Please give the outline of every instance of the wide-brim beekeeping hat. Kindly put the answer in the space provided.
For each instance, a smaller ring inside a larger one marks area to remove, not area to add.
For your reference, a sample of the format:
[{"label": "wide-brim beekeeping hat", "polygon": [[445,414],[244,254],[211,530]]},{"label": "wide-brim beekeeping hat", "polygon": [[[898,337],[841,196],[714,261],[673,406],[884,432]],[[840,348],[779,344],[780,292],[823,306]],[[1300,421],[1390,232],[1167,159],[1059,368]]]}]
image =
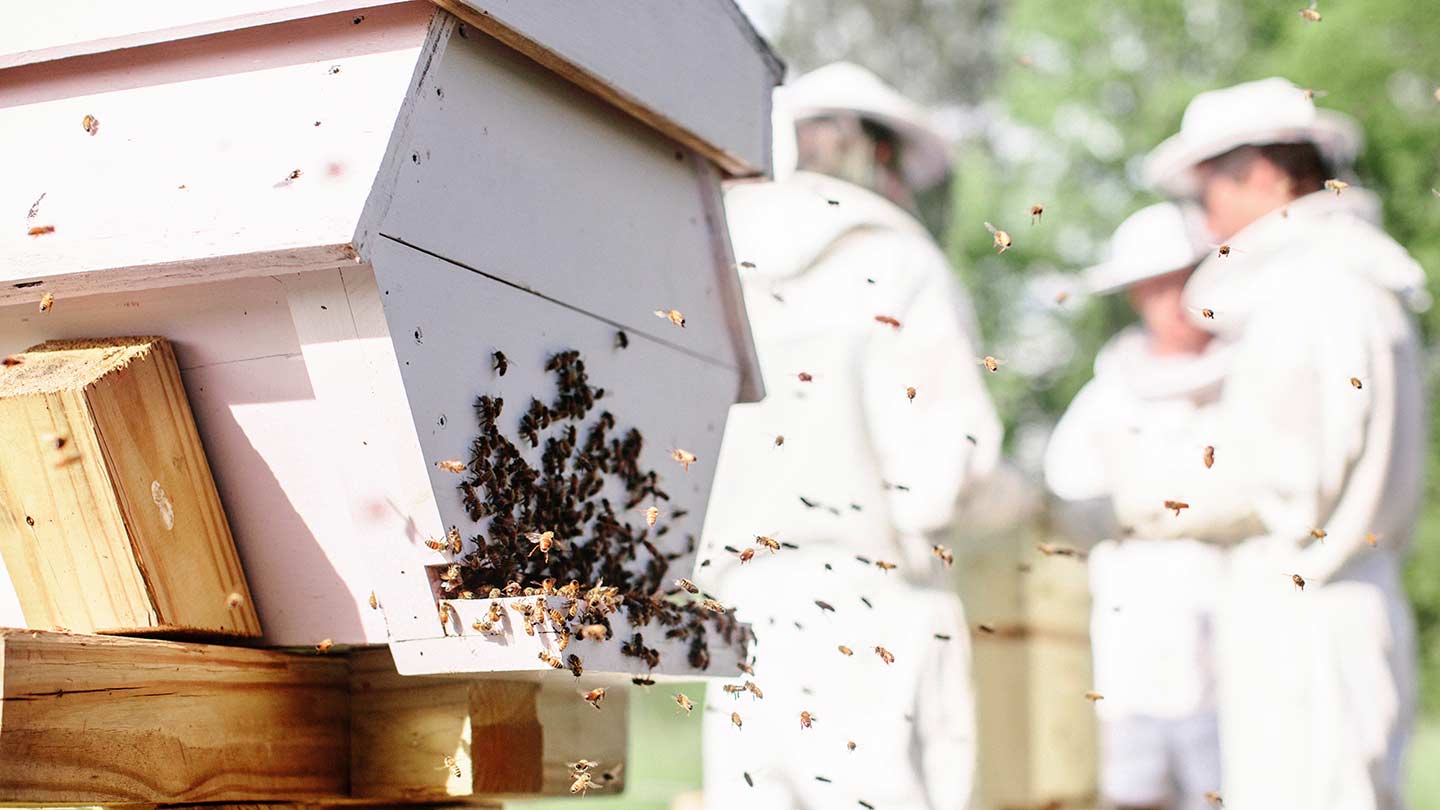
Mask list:
[{"label": "wide-brim beekeeping hat", "polygon": [[777,178],[795,167],[793,125],[808,119],[843,113],[850,113],[876,122],[895,132],[901,143],[900,168],[905,182],[916,191],[928,189],[945,179],[950,167],[949,141],[936,126],[925,108],[907,98],[866,69],[848,62],[836,62],[817,68],[776,89],[774,97],[775,112],[774,135],[777,151],[775,166]]},{"label": "wide-brim beekeeping hat", "polygon": [[1210,248],[1201,212],[1194,205],[1166,202],[1149,206],[1130,215],[1116,230],[1109,244],[1106,261],[1084,270],[1085,287],[1093,294],[1105,294],[1121,290],[1137,282],[1191,267],[1203,260]]},{"label": "wide-brim beekeeping hat", "polygon": [[1193,196],[1197,190],[1194,168],[1202,162],[1242,146],[1288,143],[1313,143],[1330,166],[1339,172],[1353,162],[1363,142],[1362,130],[1352,118],[1336,111],[1317,108],[1311,94],[1283,78],[1274,77],[1198,94],[1185,109],[1180,131],[1157,146],[1146,158],[1142,172],[1146,185],[1172,197]]}]

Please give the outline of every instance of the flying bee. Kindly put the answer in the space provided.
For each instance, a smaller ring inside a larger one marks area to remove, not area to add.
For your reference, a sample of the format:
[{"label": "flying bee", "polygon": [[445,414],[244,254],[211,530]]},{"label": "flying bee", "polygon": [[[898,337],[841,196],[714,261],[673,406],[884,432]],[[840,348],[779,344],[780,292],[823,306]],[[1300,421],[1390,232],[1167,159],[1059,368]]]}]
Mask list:
[{"label": "flying bee", "polygon": [[567,664],[574,677],[578,678],[582,677],[583,671],[583,664],[580,658],[574,654],[570,654],[567,658]]},{"label": "flying bee", "polygon": [[747,772],[741,772],[744,779],[748,787],[754,787],[754,781],[751,775]]},{"label": "flying bee", "polygon": [[608,633],[608,629],[605,625],[599,624],[588,624],[581,628],[579,635],[583,639],[600,642],[605,640]]},{"label": "flying bee", "polygon": [[1085,559],[1088,555],[1084,552],[1075,548],[1058,544],[1046,543],[1038,543],[1036,549],[1046,556],[1074,557],[1080,559]]},{"label": "flying bee", "polygon": [[741,551],[738,555],[739,561],[742,565],[752,560],[755,554],[755,550],[752,548],[748,548]]},{"label": "flying bee", "polygon": [[885,572],[896,569],[898,565],[882,560],[876,560],[875,563],[876,567]]},{"label": "flying bee", "polygon": [[884,315],[875,315],[873,320],[891,327],[896,330],[900,329],[902,325],[900,321],[892,316]]},{"label": "flying bee", "polygon": [[27,234],[32,237],[54,233],[56,229],[54,225],[43,225],[39,226],[28,227]]},{"label": "flying bee", "polygon": [[293,181],[299,179],[302,175],[302,170],[298,169],[294,169],[287,175],[286,180],[289,181]]},{"label": "flying bee", "polygon": [[843,645],[838,645],[837,648],[840,653],[848,657],[853,656],[853,650],[847,646]]},{"label": "flying bee", "polygon": [[743,688],[751,693],[754,699],[763,699],[764,697],[763,693],[759,687],[753,681],[747,680],[745,683]]},{"label": "flying bee", "polygon": [[1373,532],[1367,532],[1364,538],[1366,543],[1372,548],[1376,546],[1380,537],[1379,535]]},{"label": "flying bee", "polygon": [[905,392],[907,399],[912,402],[915,398],[917,394],[917,389],[913,386],[906,386]]},{"label": "flying bee", "polygon": [[497,350],[492,355],[493,367],[499,376],[504,377],[509,367],[509,361],[505,354],[501,351]]},{"label": "flying bee", "polygon": [[566,764],[572,773],[577,773],[586,772],[596,767],[600,764],[597,762],[582,758],[582,759]]},{"label": "flying bee", "polygon": [[55,300],[54,294],[48,293],[43,294],[39,304],[39,311],[42,313],[48,313],[53,307]]},{"label": "flying bee", "polygon": [[780,548],[780,542],[768,536],[756,536],[755,540],[756,544],[767,548],[772,554],[777,552]]},{"label": "flying bee", "polygon": [[716,600],[707,598],[707,599],[702,600],[701,605],[702,608],[709,611],[719,613],[726,613],[727,609],[721,603]]},{"label": "flying bee", "polygon": [[1097,702],[1104,699],[1104,697],[1101,693],[1094,691],[1088,691],[1083,694],[1085,698],[1093,703]]},{"label": "flying bee", "polygon": [[987,371],[993,373],[997,372],[1000,366],[1007,362],[988,355],[982,358],[977,358],[977,362],[985,367]]},{"label": "flying bee", "polygon": [[1209,308],[1202,308],[1186,307],[1190,311],[1199,314],[1205,319],[1214,320],[1215,316],[1214,310]]},{"label": "flying bee", "polygon": [[569,792],[573,794],[578,793],[583,796],[588,794],[588,790],[593,789],[601,789],[604,787],[596,782],[588,771],[583,771],[575,774]]},{"label": "flying bee", "polygon": [[1215,454],[1215,448],[1212,446],[1206,445],[1203,450],[1202,459],[1204,466],[1208,469],[1214,466]]},{"label": "flying bee", "polygon": [[548,651],[540,650],[537,655],[538,659],[552,668],[557,670],[565,668],[565,664],[557,657]]},{"label": "flying bee", "polygon": [[651,676],[636,676],[631,678],[632,685],[647,688],[655,685],[656,681]]},{"label": "flying bee", "polygon": [[1329,535],[1325,530],[1318,528],[1310,529],[1309,535],[1311,538],[1321,542]]},{"label": "flying bee", "polygon": [[378,599],[374,591],[372,591],[369,596],[369,604],[372,609],[379,609]]},{"label": "flying bee", "polygon": [[1012,245],[1012,240],[1009,234],[1005,231],[997,228],[989,222],[985,222],[984,225],[988,232],[992,234],[993,238],[993,245],[996,249],[998,253],[1002,253],[1009,249]]},{"label": "flying bee", "polygon": [[446,549],[449,544],[445,541],[433,538],[425,539],[425,545],[433,550],[440,551]]},{"label": "flying bee", "polygon": [[333,648],[334,644],[333,640],[329,638],[326,638],[317,643],[315,648],[318,653],[323,654],[328,653]]},{"label": "flying bee", "polygon": [[1306,582],[1302,575],[1298,574],[1291,574],[1291,580],[1296,589],[1303,592]]},{"label": "flying bee", "polygon": [[743,269],[755,269],[757,265],[753,262],[749,261],[740,261],[738,264],[739,267]]},{"label": "flying bee", "polygon": [[739,694],[746,691],[746,687],[738,684],[725,684],[722,688],[726,693],[738,698]]},{"label": "flying bee", "polygon": [[799,717],[801,729],[810,729],[817,718],[808,711],[801,711]]},{"label": "flying bee", "polygon": [[950,641],[953,637],[947,634],[936,633],[932,635],[935,639],[943,641]]},{"label": "flying bee", "polygon": [[645,519],[648,527],[653,527],[658,520],[659,512],[659,508],[653,505],[644,510]]},{"label": "flying bee", "polygon": [[667,320],[676,325],[683,328],[686,326],[686,320],[683,314],[679,311],[674,309],[668,310],[657,310],[653,313],[659,318]]},{"label": "flying bee", "polygon": [[464,462],[459,459],[449,459],[436,462],[435,466],[443,471],[459,474],[465,472],[466,466]]},{"label": "flying bee", "polygon": [[1328,95],[1327,91],[1310,88],[1304,88],[1301,93],[1306,100],[1313,100]]},{"label": "flying bee", "polygon": [[1318,23],[1322,20],[1322,16],[1317,7],[1319,0],[1312,0],[1309,6],[1298,11],[1299,16],[1304,20],[1308,22]]},{"label": "flying bee", "polygon": [[1349,380],[1350,385],[1354,388],[1358,390],[1363,389],[1363,384],[1361,380],[1357,377],[1350,377]]},{"label": "flying bee", "polygon": [[1203,794],[1205,800],[1213,806],[1219,807],[1223,807],[1224,803],[1221,794],[1217,791],[1208,791]]},{"label": "flying bee", "polygon": [[990,624],[982,623],[977,625],[977,630],[986,634],[993,634],[996,632],[996,628]]},{"label": "flying bee", "polygon": [[532,543],[533,547],[527,556],[531,556],[537,551],[542,551],[545,560],[548,564],[548,555],[551,549],[560,545],[560,541],[555,540],[553,531],[547,531],[543,532],[528,532],[523,536]]},{"label": "flying bee", "polygon": [[1045,209],[1044,203],[1038,203],[1031,206],[1029,210],[1032,220],[1032,225],[1038,224],[1041,222]]},{"label": "flying bee", "polygon": [[946,547],[935,543],[932,547],[932,554],[947,567],[953,566],[954,561],[953,553]]},{"label": "flying bee", "polygon": [[615,344],[618,349],[627,349],[629,346],[629,338],[627,333],[620,329],[616,334]]},{"label": "flying bee", "polygon": [[733,725],[738,729],[743,729],[743,721],[740,714],[732,711],[730,718]]},{"label": "flying bee", "polygon": [[777,435],[774,439],[774,446],[779,447],[783,446],[785,442],[785,437],[782,435]]},{"label": "flying bee", "polygon": [[688,472],[689,466],[697,461],[697,457],[694,454],[679,448],[677,448],[671,451],[671,458],[682,465],[683,469]]},{"label": "flying bee", "polygon": [[1221,257],[1229,257],[1233,251],[1238,251],[1231,245],[1227,243],[1212,246],[1217,250],[1217,254]]},{"label": "flying bee", "polygon": [[847,741],[846,748],[847,746],[847,750],[853,752],[857,747],[857,742],[853,741]]},{"label": "flying bee", "polygon": [[1177,518],[1181,511],[1189,508],[1189,504],[1185,502],[1177,500],[1165,500],[1163,505],[1166,510],[1172,510]]},{"label": "flying bee", "polygon": [[675,585],[687,592],[693,594],[699,594],[699,587],[691,580],[684,578],[675,579]]},{"label": "flying bee", "polygon": [[456,778],[461,778],[463,774],[461,767],[455,757],[450,755],[443,756],[443,769],[451,773]]},{"label": "flying bee", "polygon": [[1344,190],[1350,186],[1348,182],[1335,178],[1324,180],[1324,189],[1334,191],[1338,197]]},{"label": "flying bee", "polygon": [[743,662],[736,662],[737,669],[743,673],[749,675],[754,676],[754,671],[753,667]]},{"label": "flying bee", "polygon": [[692,701],[683,693],[674,693],[673,698],[680,709],[682,709],[688,716],[693,710],[694,706]]},{"label": "flying bee", "polygon": [[226,603],[228,608],[236,609],[242,606],[244,602],[243,597],[237,592],[232,592],[227,597]]},{"label": "flying bee", "polygon": [[892,653],[882,646],[876,646],[874,650],[884,663],[888,665],[893,664],[895,659],[894,655]]},{"label": "flying bee", "polygon": [[834,606],[823,600],[817,599],[813,601],[822,612],[835,612]]},{"label": "flying bee", "polygon": [[813,381],[813,375],[808,372],[801,371],[797,375],[798,380],[803,383],[808,383]]},{"label": "flying bee", "polygon": [[88,114],[82,118],[82,127],[84,131],[93,137],[98,133],[100,122],[95,116]]}]

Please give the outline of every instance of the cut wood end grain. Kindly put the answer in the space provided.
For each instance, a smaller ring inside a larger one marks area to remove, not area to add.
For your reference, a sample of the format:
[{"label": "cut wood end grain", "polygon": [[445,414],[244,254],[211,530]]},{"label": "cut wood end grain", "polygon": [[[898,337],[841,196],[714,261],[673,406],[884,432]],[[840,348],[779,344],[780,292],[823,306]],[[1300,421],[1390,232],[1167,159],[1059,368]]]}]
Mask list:
[{"label": "cut wood end grain", "polygon": [[19,356],[24,362],[14,366],[0,376],[0,397],[51,393],[83,387],[126,367],[136,360],[146,356],[165,338],[153,336],[135,336],[98,339],[56,340],[32,346]]}]

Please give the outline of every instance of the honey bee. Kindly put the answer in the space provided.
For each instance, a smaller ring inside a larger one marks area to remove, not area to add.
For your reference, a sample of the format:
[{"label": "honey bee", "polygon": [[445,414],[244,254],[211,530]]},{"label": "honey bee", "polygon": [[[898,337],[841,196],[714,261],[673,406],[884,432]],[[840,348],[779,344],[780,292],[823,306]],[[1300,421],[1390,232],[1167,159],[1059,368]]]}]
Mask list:
[{"label": "honey bee", "polygon": [[739,267],[743,269],[755,269],[757,265],[753,262],[749,261],[740,261],[738,264]]},{"label": "honey bee", "polygon": [[548,555],[552,548],[559,546],[560,541],[555,540],[553,531],[547,531],[543,532],[528,532],[523,536],[532,543],[533,547],[527,557],[531,556],[537,551],[542,551],[545,560],[548,564]]},{"label": "honey bee", "polygon": [[1064,304],[1068,299],[1070,294],[1067,290],[1062,290],[1057,292],[1054,298],[1054,304],[1059,305]]},{"label": "honey bee", "polygon": [[811,728],[816,719],[809,711],[801,711],[799,719],[802,730]]},{"label": "honey bee", "polygon": [[875,810],[875,806],[867,801],[857,799],[857,803],[866,810]]},{"label": "honey bee", "polygon": [[1104,697],[1101,693],[1094,691],[1088,691],[1083,694],[1085,698],[1093,703],[1097,702],[1104,699]]},{"label": "honey bee", "polygon": [[601,789],[604,787],[593,780],[591,775],[587,770],[574,774],[574,779],[569,789],[572,794],[578,793],[583,796],[588,794],[588,790],[593,789]]},{"label": "honey bee", "polygon": [[857,747],[857,743],[852,740],[847,742],[846,746],[847,750],[853,752]]},{"label": "honey bee", "polygon": [[566,764],[572,773],[577,773],[586,772],[596,767],[600,764],[597,762],[582,758],[582,759]]},{"label": "honey bee", "polygon": [[701,607],[706,610],[718,613],[726,613],[727,609],[721,603],[716,600],[706,598],[701,603]]},{"label": "honey bee", "polygon": [[1203,794],[1204,799],[1212,805],[1218,807],[1223,807],[1224,803],[1221,794],[1216,791],[1208,791]]},{"label": "honey bee", "polygon": [[675,579],[675,585],[687,592],[693,594],[699,594],[699,587],[691,580],[684,578]]},{"label": "honey bee", "polygon": [[1324,189],[1334,191],[1338,197],[1344,190],[1350,186],[1348,182],[1335,178],[1324,180]]},{"label": "honey bee", "polygon": [[754,676],[754,671],[753,667],[743,662],[736,662],[737,669],[743,673],[749,675]]},{"label": "honey bee", "polygon": [[290,181],[299,179],[302,175],[302,171],[299,169],[294,169],[288,174],[286,179]]},{"label": "honey bee", "polygon": [[999,367],[1007,362],[988,355],[982,358],[977,358],[977,362],[985,367],[987,371],[993,373],[997,372]]},{"label": "honey bee", "polygon": [[759,687],[753,681],[747,680],[745,683],[743,688],[751,693],[754,699],[763,699],[764,697],[763,693]]},{"label": "honey bee", "polygon": [[605,640],[608,633],[608,629],[605,625],[599,624],[589,624],[581,628],[580,635],[583,639],[600,642]]},{"label": "honey bee", "polygon": [[726,693],[738,698],[739,694],[746,691],[746,687],[738,684],[725,684],[722,688]]},{"label": "honey bee", "polygon": [[372,609],[379,609],[378,599],[373,589],[369,596],[369,604]]},{"label": "honey bee", "polygon": [[780,548],[780,542],[768,536],[761,535],[755,538],[756,544],[764,547],[771,551],[772,554],[777,552]]},{"label": "honey bee", "polygon": [[905,392],[907,399],[912,402],[915,398],[917,394],[917,389],[913,386],[906,386]]},{"label": "honey bee", "polygon": [[875,315],[873,320],[891,327],[896,330],[900,329],[902,325],[900,321],[892,316],[882,315]]},{"label": "honey bee", "polygon": [[95,116],[88,114],[82,118],[82,129],[93,137],[98,133],[100,122]]},{"label": "honey bee", "polygon": [[876,567],[885,572],[896,569],[898,565],[882,560],[876,560],[874,564]]},{"label": "honey bee", "polygon": [[985,222],[984,227],[993,235],[993,246],[997,249],[997,253],[1002,253],[1009,249],[1012,245],[1012,240],[1009,234],[1005,231],[997,228],[989,222]]},{"label": "honey bee", "polygon": [[996,632],[996,628],[990,624],[982,623],[977,625],[977,629],[981,632],[987,634],[993,634]]},{"label": "honey bee", "polygon": [[954,561],[953,553],[946,547],[935,543],[932,547],[932,554],[947,567],[953,566]]},{"label": "honey bee", "polygon": [[745,564],[752,560],[755,554],[755,550],[750,547],[739,552],[738,557],[740,564]]},{"label": "honey bee", "polygon": [[1358,390],[1363,389],[1363,384],[1361,380],[1357,377],[1352,377],[1348,379],[1352,387]]},{"label": "honey bee", "polygon": [[494,628],[493,624],[487,621],[477,620],[471,624],[472,629],[480,633],[489,634]]},{"label": "honey bee", "polygon": [[460,554],[463,548],[461,535],[457,527],[452,526],[447,532],[446,536],[450,545],[450,549],[453,554]]},{"label": "honey bee", "polygon": [[46,292],[42,297],[39,303],[39,311],[42,313],[48,313],[53,307],[55,300],[55,298],[53,294]]},{"label": "honey bee", "polygon": [[435,466],[444,471],[457,474],[465,472],[467,466],[459,459],[450,459],[436,462]]},{"label": "honey bee", "polygon": [[740,714],[732,711],[730,718],[733,725],[738,729],[743,729],[743,721]]},{"label": "honey bee", "polygon": [[838,645],[837,648],[840,653],[848,657],[853,656],[853,650],[845,645]]},{"label": "honey bee", "polygon": [[659,508],[653,505],[644,510],[645,519],[648,527],[653,527],[658,520],[659,512]]},{"label": "honey bee", "polygon": [[443,756],[443,769],[448,771],[456,778],[460,778],[464,775],[461,768],[455,757],[450,755]]},{"label": "honey bee", "polygon": [[1081,559],[1085,559],[1088,555],[1080,550],[1067,546],[1049,543],[1038,543],[1036,549],[1046,556],[1052,556],[1073,557]]},{"label": "honey bee", "polygon": [[56,229],[54,225],[42,225],[40,226],[33,226],[28,228],[27,234],[32,237],[54,233]]},{"label": "honey bee", "polygon": [[1029,210],[1032,220],[1032,225],[1039,224],[1041,221],[1045,208],[1044,203],[1038,203],[1031,206]]},{"label": "honey bee", "polygon": [[1298,11],[1299,16],[1305,21],[1317,23],[1322,20],[1321,14],[1318,10],[1317,5],[1318,0],[1312,0],[1309,6]]},{"label": "honey bee", "polygon": [[1315,528],[1309,531],[1309,535],[1311,538],[1322,542],[1329,534],[1324,530],[1319,528]]},{"label": "honey bee", "polygon": [[1373,532],[1367,532],[1364,539],[1369,546],[1373,548],[1377,545],[1380,536]]},{"label": "honey bee", "polygon": [[693,454],[680,448],[677,448],[671,451],[671,458],[682,465],[683,469],[688,472],[689,466],[697,461],[697,457]]},{"label": "honey bee", "polygon": [[537,653],[538,659],[552,668],[558,670],[563,669],[566,665],[557,657],[548,651],[542,650]]},{"label": "honey bee", "polygon": [[785,437],[782,435],[776,435],[774,439],[774,447],[780,447],[784,445],[785,441]]},{"label": "honey bee", "polygon": [[493,366],[498,376],[504,377],[509,368],[509,361],[505,354],[501,351],[497,350],[492,354]]},{"label": "honey bee", "polygon": [[668,310],[657,310],[653,313],[659,318],[667,320],[676,325],[683,328],[686,326],[686,320],[683,314],[679,311],[674,309]]},{"label": "honey bee", "polygon": [[1219,257],[1229,257],[1233,249],[1231,245],[1227,244],[1221,244],[1216,247]]},{"label": "honey bee", "polygon": [[315,647],[317,653],[324,654],[329,652],[333,648],[334,644],[333,640],[329,638],[324,638]]},{"label": "honey bee", "polygon": [[1311,100],[1328,95],[1327,91],[1310,88],[1304,88],[1301,93],[1306,100]]},{"label": "honey bee", "polygon": [[688,716],[693,710],[694,706],[692,701],[683,693],[674,693],[673,698],[680,709],[682,709]]},{"label": "honey bee", "polygon": [[813,381],[813,375],[807,372],[802,371],[797,374],[798,380],[803,383],[808,383]]},{"label": "honey bee", "polygon": [[446,549],[448,545],[447,541],[439,540],[434,538],[425,539],[425,545],[433,550],[440,551]]},{"label": "honey bee", "polygon": [[1182,510],[1189,508],[1189,504],[1185,502],[1176,500],[1165,500],[1163,505],[1166,510],[1172,510],[1177,518]]},{"label": "honey bee", "polygon": [[632,685],[644,688],[647,688],[655,685],[656,681],[651,676],[636,676],[631,678]]},{"label": "honey bee", "polygon": [[748,787],[754,787],[754,781],[751,775],[747,772],[742,772],[742,775]]},{"label": "honey bee", "polygon": [[1199,314],[1206,319],[1214,320],[1215,316],[1214,310],[1209,308],[1200,308],[1186,307],[1191,311]]},{"label": "honey bee", "polygon": [[574,654],[570,654],[567,658],[566,662],[574,677],[579,678],[583,676],[583,663],[579,657]]},{"label": "honey bee", "polygon": [[1291,580],[1296,589],[1303,592],[1306,582],[1302,575],[1298,574],[1291,574]]},{"label": "honey bee", "polygon": [[894,655],[892,653],[882,646],[877,646],[873,649],[879,657],[888,665],[893,664],[895,659]]},{"label": "honey bee", "polygon": [[1202,459],[1204,466],[1208,469],[1214,466],[1215,454],[1215,448],[1212,446],[1206,445],[1203,450]]}]

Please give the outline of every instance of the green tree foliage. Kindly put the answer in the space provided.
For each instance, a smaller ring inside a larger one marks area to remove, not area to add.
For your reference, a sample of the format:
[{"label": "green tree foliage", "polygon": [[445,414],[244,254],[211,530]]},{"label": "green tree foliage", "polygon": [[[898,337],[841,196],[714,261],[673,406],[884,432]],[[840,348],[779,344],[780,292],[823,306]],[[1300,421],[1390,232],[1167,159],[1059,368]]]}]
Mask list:
[{"label": "green tree foliage", "polygon": [[[984,352],[1010,361],[1003,374],[986,375],[1021,463],[1036,461],[1047,429],[1090,374],[1095,349],[1130,317],[1124,301],[1088,299],[1078,293],[1075,272],[1101,257],[1105,240],[1123,217],[1155,199],[1137,187],[1138,157],[1177,129],[1185,104],[1198,91],[1277,74],[1322,92],[1316,103],[1351,114],[1362,122],[1368,141],[1355,172],[1360,182],[1383,195],[1386,227],[1424,265],[1433,282],[1440,263],[1440,162],[1440,18],[1431,4],[1402,0],[1322,0],[1318,24],[1299,17],[1300,0],[1110,0],[1063,4],[1048,0],[1014,0],[999,7],[997,17],[982,2],[959,3],[975,15],[978,50],[887,53],[945,42],[937,33],[904,35],[899,26],[953,25],[954,8],[918,0],[791,0],[779,42],[801,42],[822,18],[833,29],[866,8],[889,26],[882,40],[832,34],[794,61],[800,70],[832,58],[852,58],[877,70],[899,88],[933,104],[964,105],[970,135],[958,149],[956,186],[949,210],[948,248],[972,292],[986,340]],[[1440,475],[1434,475],[1406,579],[1419,618],[1428,710],[1440,711]],[[1420,316],[1434,366],[1440,355],[1440,306]],[[983,224],[987,220],[1011,233],[1014,247],[998,255]],[[1433,432],[1431,457],[1440,456],[1439,424]],[[1043,203],[1043,219],[1032,226],[1029,210]],[[927,56],[939,63],[909,72]]]}]

